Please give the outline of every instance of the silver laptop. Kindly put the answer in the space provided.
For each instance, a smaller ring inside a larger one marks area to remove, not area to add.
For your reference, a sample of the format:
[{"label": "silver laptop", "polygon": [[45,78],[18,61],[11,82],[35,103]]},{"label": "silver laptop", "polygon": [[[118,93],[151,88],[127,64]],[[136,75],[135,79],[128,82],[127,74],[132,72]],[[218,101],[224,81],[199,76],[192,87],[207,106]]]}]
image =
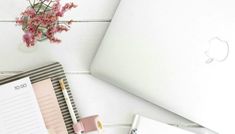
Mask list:
[{"label": "silver laptop", "polygon": [[235,116],[235,0],[122,0],[109,28],[104,38],[91,66],[92,74],[146,100],[163,107],[184,117],[221,134],[235,134],[234,126]]}]

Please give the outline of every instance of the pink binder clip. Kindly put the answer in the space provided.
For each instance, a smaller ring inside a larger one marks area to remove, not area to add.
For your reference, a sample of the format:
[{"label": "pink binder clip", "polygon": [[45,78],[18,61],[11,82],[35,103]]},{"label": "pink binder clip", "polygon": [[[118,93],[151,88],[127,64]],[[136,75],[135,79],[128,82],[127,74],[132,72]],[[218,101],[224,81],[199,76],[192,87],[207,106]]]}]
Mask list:
[{"label": "pink binder clip", "polygon": [[101,122],[98,117],[100,116],[97,115],[92,116],[83,118],[81,118],[79,122],[73,126],[75,132],[78,133],[85,132],[85,133],[94,131],[98,131],[101,132],[103,128],[103,126]]}]

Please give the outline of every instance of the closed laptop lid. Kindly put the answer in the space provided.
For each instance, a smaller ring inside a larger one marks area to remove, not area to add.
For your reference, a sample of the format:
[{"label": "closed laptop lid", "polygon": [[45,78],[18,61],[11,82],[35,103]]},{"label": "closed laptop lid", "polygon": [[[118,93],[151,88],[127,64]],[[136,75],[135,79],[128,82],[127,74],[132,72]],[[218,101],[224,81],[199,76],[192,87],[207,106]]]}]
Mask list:
[{"label": "closed laptop lid", "polygon": [[91,66],[92,74],[136,95],[200,124],[222,134],[229,134],[234,133],[233,122],[235,119],[235,107],[234,109],[235,95],[234,91],[235,87],[234,77],[235,75],[235,14],[234,1],[230,0],[153,0],[122,0],[109,28],[104,38]]}]

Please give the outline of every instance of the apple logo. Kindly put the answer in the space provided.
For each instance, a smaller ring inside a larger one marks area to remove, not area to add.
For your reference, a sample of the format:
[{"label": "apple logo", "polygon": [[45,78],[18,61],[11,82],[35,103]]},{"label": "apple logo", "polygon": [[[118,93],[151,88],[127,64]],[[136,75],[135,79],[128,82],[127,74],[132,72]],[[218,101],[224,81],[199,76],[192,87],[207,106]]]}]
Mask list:
[{"label": "apple logo", "polygon": [[223,62],[228,58],[229,54],[229,46],[228,42],[220,39],[221,38],[215,37],[209,40],[209,48],[205,51],[205,55],[209,58],[206,61],[207,64],[214,62],[214,61],[219,62]]}]

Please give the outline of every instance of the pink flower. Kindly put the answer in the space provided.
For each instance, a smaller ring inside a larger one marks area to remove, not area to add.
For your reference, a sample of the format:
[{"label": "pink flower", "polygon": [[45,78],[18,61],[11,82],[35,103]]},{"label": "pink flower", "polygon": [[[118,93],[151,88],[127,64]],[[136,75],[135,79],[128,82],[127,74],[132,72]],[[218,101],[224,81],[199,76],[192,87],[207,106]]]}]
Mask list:
[{"label": "pink flower", "polygon": [[30,32],[26,32],[23,36],[23,40],[27,45],[27,47],[34,46],[35,42],[35,40],[34,35]]},{"label": "pink flower", "polygon": [[[28,0],[30,3],[30,7],[26,8],[27,9],[23,12],[22,12],[20,17],[16,19],[16,23],[17,25],[21,25],[23,30],[25,33],[23,36],[23,40],[26,44],[28,48],[29,47],[33,46],[36,42],[37,41],[41,41],[45,39],[45,38],[49,40],[53,43],[59,43],[62,41],[54,36],[56,33],[60,33],[64,31],[66,32],[69,30],[71,22],[73,21],[65,22],[60,22],[59,19],[61,17],[65,14],[64,13],[73,8],[77,7],[78,6],[73,3],[68,3],[61,7],[60,0],[35,0],[33,3],[29,0]],[[42,5],[44,6],[39,6]]]},{"label": "pink flower", "polygon": [[41,39],[42,37],[42,32],[40,31],[38,31],[37,36],[38,39]]},{"label": "pink flower", "polygon": [[55,3],[52,5],[52,8],[53,12],[58,12],[60,10],[61,6],[60,2],[59,1]]},{"label": "pink flower", "polygon": [[72,3],[66,3],[62,8],[62,12],[64,12],[73,8],[76,8],[78,6],[76,5],[75,4],[71,2]]},{"label": "pink flower", "polygon": [[25,16],[34,17],[36,15],[36,11],[32,8],[27,8],[26,11],[22,12],[22,15]]},{"label": "pink flower", "polygon": [[16,18],[16,24],[21,25],[25,22],[24,21],[23,18]]},{"label": "pink flower", "polygon": [[62,17],[66,11],[73,9],[71,8],[75,8],[78,6],[73,3],[67,3],[62,7],[61,11],[57,12],[57,16],[58,16]]},{"label": "pink flower", "polygon": [[56,43],[60,43],[62,41],[60,39],[53,37],[49,39],[51,41],[49,42]]},{"label": "pink flower", "polygon": [[56,32],[61,32],[66,31],[67,32],[69,30],[68,27],[67,27],[63,25],[58,25],[56,28]]},{"label": "pink flower", "polygon": [[37,29],[38,28],[34,25],[29,25],[28,28],[28,32],[33,33],[35,33]]}]

